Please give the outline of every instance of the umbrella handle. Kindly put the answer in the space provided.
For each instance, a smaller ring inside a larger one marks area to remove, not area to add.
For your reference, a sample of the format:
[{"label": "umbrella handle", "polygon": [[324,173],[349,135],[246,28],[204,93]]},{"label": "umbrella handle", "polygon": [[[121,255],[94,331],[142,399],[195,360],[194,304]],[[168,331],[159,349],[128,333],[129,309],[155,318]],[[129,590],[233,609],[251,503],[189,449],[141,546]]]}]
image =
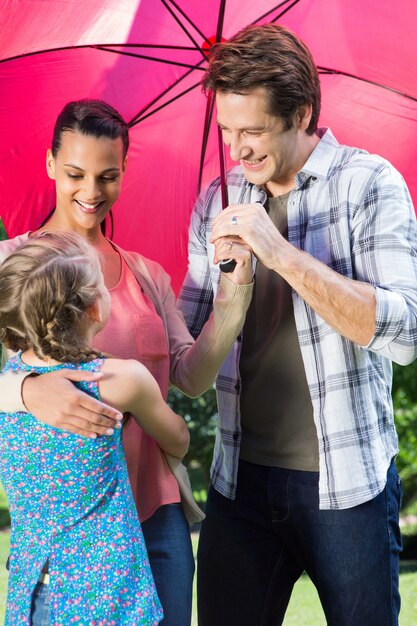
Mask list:
[{"label": "umbrella handle", "polygon": [[[225,209],[228,205],[228,193],[226,179],[225,161],[224,148],[224,144],[220,127],[218,127],[219,156],[220,166],[220,183],[221,187],[222,209]],[[229,273],[233,272],[236,266],[236,261],[231,258],[219,262],[219,267],[221,271],[225,273]]]}]

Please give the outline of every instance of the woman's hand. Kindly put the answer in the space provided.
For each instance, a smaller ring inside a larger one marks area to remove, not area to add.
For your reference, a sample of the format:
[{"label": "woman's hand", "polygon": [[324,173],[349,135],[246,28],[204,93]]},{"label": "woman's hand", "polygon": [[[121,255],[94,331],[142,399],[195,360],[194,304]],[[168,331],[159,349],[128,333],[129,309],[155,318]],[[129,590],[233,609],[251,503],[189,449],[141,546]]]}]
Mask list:
[{"label": "woman's hand", "polygon": [[217,263],[224,260],[232,259],[236,261],[236,266],[233,272],[224,274],[236,284],[249,284],[253,282],[252,259],[252,253],[251,248],[238,237],[234,236],[228,236],[226,237],[220,237],[214,241],[215,251],[214,262]]},{"label": "woman's hand", "polygon": [[36,376],[29,376],[24,380],[22,388],[22,396],[24,404],[28,411],[41,421],[51,426],[90,438],[95,438],[99,435],[112,435],[115,428],[120,428],[123,416],[118,410],[97,400],[74,386],[73,382],[82,381],[97,381],[103,378],[103,374],[99,372],[95,373],[86,371],[64,369]]}]

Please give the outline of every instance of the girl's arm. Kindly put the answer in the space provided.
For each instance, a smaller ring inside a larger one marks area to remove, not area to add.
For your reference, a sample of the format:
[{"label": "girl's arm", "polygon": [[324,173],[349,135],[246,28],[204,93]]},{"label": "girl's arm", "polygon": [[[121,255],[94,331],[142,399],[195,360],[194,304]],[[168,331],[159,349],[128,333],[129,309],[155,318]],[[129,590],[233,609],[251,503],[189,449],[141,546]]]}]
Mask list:
[{"label": "girl's arm", "polygon": [[134,360],[107,359],[102,366],[103,379],[99,381],[99,390],[101,398],[105,403],[109,403],[122,412],[130,412],[144,431],[156,441],[162,450],[174,456],[182,458],[187,453],[189,442],[189,433],[183,418],[173,412],[163,399],[157,382],[144,365]]}]

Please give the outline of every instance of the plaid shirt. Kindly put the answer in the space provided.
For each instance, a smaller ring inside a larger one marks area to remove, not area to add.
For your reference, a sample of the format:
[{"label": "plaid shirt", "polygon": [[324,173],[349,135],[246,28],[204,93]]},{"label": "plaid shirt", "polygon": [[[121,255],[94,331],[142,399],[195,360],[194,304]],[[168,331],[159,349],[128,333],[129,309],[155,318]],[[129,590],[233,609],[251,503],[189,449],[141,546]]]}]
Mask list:
[{"label": "plaid shirt", "polygon": [[[368,346],[362,347],[341,336],[293,291],[294,315],[313,408],[320,455],[319,489],[321,509],[339,509],[350,508],[375,497],[385,487],[387,468],[398,451],[398,441],[394,424],[391,394],[392,361],[408,364],[417,356],[417,230],[411,199],[401,175],[384,159],[361,150],[339,145],[330,130],[321,129],[320,141],[301,170],[296,174],[296,185],[288,199],[288,240],[296,247],[307,252],[341,275],[374,285],[376,295],[376,331]],[[189,268],[178,301],[192,334],[196,336],[210,313],[219,278],[219,269],[213,263],[214,246],[209,243],[212,220],[222,208],[218,178],[198,198],[190,223]],[[220,371],[216,384],[219,412],[219,422],[211,474],[214,487],[225,496],[233,499],[235,495],[241,435],[239,399],[241,383],[239,372],[241,338],[239,336]],[[228,173],[229,204],[266,202],[265,192],[247,181],[239,165]]]}]

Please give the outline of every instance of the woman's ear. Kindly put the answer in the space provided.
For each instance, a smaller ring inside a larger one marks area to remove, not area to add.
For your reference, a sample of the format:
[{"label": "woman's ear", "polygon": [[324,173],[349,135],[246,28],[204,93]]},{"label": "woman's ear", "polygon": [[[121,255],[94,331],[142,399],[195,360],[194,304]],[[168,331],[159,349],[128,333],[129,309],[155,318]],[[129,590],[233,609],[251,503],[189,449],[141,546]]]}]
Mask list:
[{"label": "woman's ear", "polygon": [[50,179],[55,180],[55,160],[52,154],[51,148],[47,150],[46,159],[46,168],[48,176]]}]

